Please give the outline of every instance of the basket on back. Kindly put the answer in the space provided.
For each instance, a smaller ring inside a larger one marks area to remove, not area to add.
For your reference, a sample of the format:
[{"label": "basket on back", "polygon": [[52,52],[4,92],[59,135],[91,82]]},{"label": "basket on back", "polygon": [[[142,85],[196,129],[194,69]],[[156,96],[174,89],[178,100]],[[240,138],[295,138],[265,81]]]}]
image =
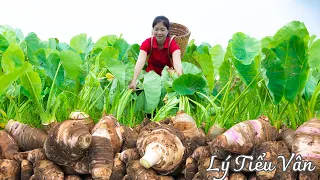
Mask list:
[{"label": "basket on back", "polygon": [[174,35],[176,36],[174,38],[175,40],[179,46],[181,51],[181,58],[182,58],[186,50],[186,48],[188,44],[189,38],[191,34],[191,33],[187,27],[181,24],[172,22],[170,27],[169,32],[171,36]]}]

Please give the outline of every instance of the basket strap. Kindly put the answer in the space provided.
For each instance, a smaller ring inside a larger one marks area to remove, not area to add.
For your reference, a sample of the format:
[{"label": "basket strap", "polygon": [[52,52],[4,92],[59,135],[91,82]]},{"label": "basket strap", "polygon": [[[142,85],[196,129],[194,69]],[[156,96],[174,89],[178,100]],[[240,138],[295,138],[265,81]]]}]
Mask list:
[{"label": "basket strap", "polygon": [[149,54],[150,57],[152,52],[153,46],[153,40],[154,36],[151,36],[151,44]]},{"label": "basket strap", "polygon": [[167,52],[168,56],[168,57],[170,61],[172,66],[173,66],[173,61],[170,55],[170,47],[171,43],[175,36],[174,34],[173,36],[171,36],[168,46],[168,54]]},{"label": "basket strap", "polygon": [[151,39],[151,43],[149,53],[147,55],[146,60],[146,64],[148,64],[148,59],[150,58],[152,51],[153,47],[152,49],[153,45],[153,40],[154,36],[152,34]]},{"label": "basket strap", "polygon": [[[172,66],[173,66],[173,61],[170,55],[170,46],[172,41],[175,37],[175,35],[174,35],[170,37],[170,40],[168,46],[168,54],[167,52],[168,56],[168,57]],[[151,55],[153,47],[153,40],[154,36],[151,36],[151,44],[149,54],[147,57],[148,60]]]}]

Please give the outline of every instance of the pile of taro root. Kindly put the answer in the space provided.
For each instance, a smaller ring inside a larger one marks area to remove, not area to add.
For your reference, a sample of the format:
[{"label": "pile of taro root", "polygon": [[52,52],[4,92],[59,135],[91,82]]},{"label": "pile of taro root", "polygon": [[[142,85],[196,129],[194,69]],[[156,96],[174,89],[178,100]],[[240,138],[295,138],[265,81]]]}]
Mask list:
[{"label": "pile of taro root", "polygon": [[[70,119],[53,125],[45,130],[39,129],[11,120],[6,125],[5,129],[0,131],[0,179],[40,179],[62,179],[75,180],[79,179],[146,180],[167,180],[176,179],[197,180],[230,179],[234,180],[255,179],[265,179],[290,180],[303,179],[318,180],[320,170],[320,120],[314,118],[304,123],[294,131],[283,126],[279,131],[274,127],[270,125],[268,117],[262,116],[254,120],[247,120],[239,123],[227,130],[212,126],[206,135],[202,127],[197,127],[194,118],[180,110],[174,117],[166,118],[159,122],[154,122],[145,118],[141,124],[133,128],[121,125],[113,115],[105,115],[95,124],[87,114],[79,112],[71,113]],[[302,157],[303,161],[296,156],[285,165],[279,157],[289,160],[293,152]],[[303,170],[303,162],[310,162],[314,167],[312,171]],[[251,158],[240,162],[240,154]],[[269,170],[264,164],[272,164],[274,168]],[[262,162],[258,157],[264,157]]]}]

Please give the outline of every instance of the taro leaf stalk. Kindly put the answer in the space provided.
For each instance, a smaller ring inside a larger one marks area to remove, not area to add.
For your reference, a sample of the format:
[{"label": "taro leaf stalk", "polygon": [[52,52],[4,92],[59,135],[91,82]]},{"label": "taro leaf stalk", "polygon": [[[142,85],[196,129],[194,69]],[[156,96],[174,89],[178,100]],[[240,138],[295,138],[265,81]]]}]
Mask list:
[{"label": "taro leaf stalk", "polygon": [[[55,122],[56,120],[55,116],[54,115],[57,108],[57,106],[52,110],[52,114],[49,113],[49,108],[47,108],[47,112],[45,109],[43,103],[43,96],[41,95],[42,91],[42,85],[41,80],[38,73],[34,71],[27,73],[21,77],[21,83],[22,87],[27,90],[27,96],[32,99],[39,113],[41,121],[43,126],[50,126],[50,124]],[[53,89],[54,83],[53,82],[51,89],[52,87]],[[50,102],[50,100],[47,101]],[[50,94],[52,93],[51,91]]]},{"label": "taro leaf stalk", "polygon": [[[306,87],[307,88],[309,84],[312,84],[313,88],[311,89],[309,89],[310,99],[308,103],[308,114],[307,119],[309,119],[315,117],[315,111],[316,111],[315,107],[318,97],[320,94],[320,86],[319,75],[318,73],[318,77],[316,77],[317,71],[319,74],[320,66],[320,39],[317,39],[310,47],[309,52],[309,56],[308,60],[311,71],[309,77]],[[310,78],[310,82],[309,80]]]},{"label": "taro leaf stalk", "polygon": [[143,74],[143,78],[142,83],[139,82],[136,90],[140,91],[138,96],[136,92],[133,93],[132,89],[125,88],[115,96],[114,97],[113,101],[114,106],[112,114],[122,123],[133,125],[135,124],[134,119],[127,118],[132,116],[137,104],[141,106],[140,111],[144,113],[149,113],[153,116],[154,112],[158,106],[160,99],[162,86],[161,85],[161,81],[160,76],[153,71],[152,71],[145,74]]},{"label": "taro leaf stalk", "polygon": [[[104,96],[103,109],[103,115],[111,114],[115,116],[118,121],[127,125],[131,125],[134,123],[133,120],[133,110],[135,106],[134,94],[132,89],[127,88],[121,88],[121,84],[119,82],[117,78],[110,73],[109,72],[106,76],[113,77],[111,78],[103,78],[103,81],[107,80],[108,84],[104,85],[103,96]],[[100,83],[102,79],[100,77]]]},{"label": "taro leaf stalk", "polygon": [[[259,77],[260,73],[258,73],[251,81],[241,92],[237,92],[239,96],[235,96],[233,100],[231,97],[231,94],[233,90],[233,87],[231,87],[231,83],[233,82],[234,77],[230,75],[230,79],[214,98],[210,101],[208,101],[212,103],[216,101],[218,96],[223,93],[223,97],[220,103],[220,107],[213,106],[215,111],[215,119],[214,125],[219,128],[228,128],[236,123],[236,121],[230,121],[230,119],[242,119],[241,117],[245,117],[248,115],[249,111],[247,109],[250,102],[253,101],[253,96],[250,96],[249,91],[252,86],[254,86],[254,82],[261,82],[256,80]],[[234,89],[238,91],[239,86],[235,88]],[[253,108],[257,108],[256,104],[255,106],[254,104]],[[260,102],[260,106],[262,106],[262,102]]]},{"label": "taro leaf stalk", "polygon": [[[208,85],[207,81],[202,76],[198,76],[193,74],[184,74],[179,77],[180,78],[175,79],[172,85],[173,90],[179,95],[179,111],[183,110],[185,112],[188,114],[194,114],[195,116],[199,116],[199,118],[194,118],[197,119],[197,125],[200,125],[204,115],[206,119],[207,117],[207,109],[205,106],[202,102],[205,102],[201,97],[208,93],[204,90]],[[194,105],[196,109],[194,113],[190,112],[193,110],[191,110],[193,106],[191,105]],[[201,95],[197,94],[200,91]],[[208,97],[205,98],[209,99]]]},{"label": "taro leaf stalk", "polygon": [[[249,91],[257,93],[257,98],[259,106],[254,108],[257,109],[257,113],[260,113],[261,106],[263,106],[263,103],[261,99],[261,95],[259,92],[260,87],[258,82],[260,81],[260,72],[261,50],[261,45],[260,41],[245,34],[240,32],[234,34],[232,39],[229,43],[228,48],[228,55],[240,78],[248,87],[251,83]],[[238,105],[242,106],[244,102],[248,107],[243,110],[250,109],[249,103],[253,102],[252,100],[248,102],[244,100]],[[235,83],[231,85],[231,89],[236,89],[235,85],[237,80],[235,78]],[[249,116],[249,114],[254,114],[251,112],[247,111]],[[239,91],[238,89],[239,94],[243,94]],[[242,111],[239,107],[239,111]],[[257,117],[252,117],[255,118]]]},{"label": "taro leaf stalk", "polygon": [[76,81],[76,94],[80,89],[80,83],[79,76],[82,71],[81,65],[82,61],[78,54],[70,50],[66,50],[59,53],[61,60],[56,70],[55,75],[53,81],[51,85],[50,91],[46,107],[44,104],[42,93],[43,89],[41,80],[39,74],[35,71],[30,72],[21,77],[21,84],[27,91],[27,96],[32,99],[39,113],[42,124],[45,128],[48,128],[56,122],[55,113],[61,103],[58,97],[54,102],[55,96],[55,92],[56,82],[61,65],[67,73],[68,77]]},{"label": "taro leaf stalk", "polygon": [[103,94],[104,98],[103,105],[103,115],[111,114],[115,116],[117,120],[121,123],[125,123],[127,125],[132,123],[131,120],[133,119],[130,119],[126,118],[132,116],[132,110],[134,106],[132,105],[133,97],[133,90],[126,87],[127,88],[121,88],[121,86],[117,78],[112,78],[104,88],[104,92]]},{"label": "taro leaf stalk", "polygon": [[75,105],[75,111],[80,111],[90,115],[91,116],[95,118],[100,118],[102,114],[101,113],[103,110],[104,105],[104,101],[103,97],[107,88],[102,88],[100,84],[99,80],[90,70],[89,73],[86,77],[85,82],[79,94],[77,94],[78,101]]},{"label": "taro leaf stalk", "polygon": [[[305,86],[307,81],[309,72],[308,57],[305,50],[305,45],[304,40],[295,35],[291,35],[290,39],[280,42],[275,48],[270,49],[264,49],[263,51],[267,57],[263,61],[263,66],[266,70],[267,86],[273,98],[275,104],[278,104],[281,100],[283,96],[289,103],[288,109],[292,128],[295,129],[297,128],[297,123],[295,114],[294,110],[296,106],[294,104],[296,100],[298,95],[301,93]],[[280,119],[281,117],[277,118]]]},{"label": "taro leaf stalk", "polygon": [[[281,120],[284,114],[288,114],[290,118],[292,128],[296,128],[300,123],[305,121],[311,116],[310,112],[312,112],[312,104],[310,100],[311,95],[314,91],[317,83],[313,81],[313,77],[309,75],[319,64],[317,58],[319,61],[319,42],[314,42],[315,36],[309,37],[309,33],[304,23],[297,21],[293,21],[280,28],[273,37],[269,37],[267,42],[265,37],[264,40],[264,47],[263,52],[266,56],[262,61],[262,67],[265,74],[264,78],[268,89],[272,97],[274,104],[279,106],[285,102],[281,99],[284,98],[288,103],[284,106],[276,119]],[[298,114],[294,111],[299,108]],[[301,107],[296,107],[297,105]],[[304,100],[302,97],[303,94]]]},{"label": "taro leaf stalk", "polygon": [[[35,66],[35,70],[22,78],[21,79],[21,83],[25,91],[26,96],[33,101],[38,112],[43,125],[48,126],[54,122],[56,122],[55,112],[58,108],[62,97],[66,95],[63,93],[57,94],[62,91],[67,91],[67,88],[72,86],[62,86],[70,82],[75,82],[75,92],[70,92],[77,95],[81,89],[81,77],[86,76],[82,69],[83,62],[80,56],[75,51],[79,50],[75,47],[74,51],[67,45],[65,46],[57,41],[57,39],[49,39],[49,42],[41,41],[35,33],[30,33],[20,45],[23,49],[29,62]],[[47,77],[52,80],[49,89],[49,94],[47,98],[45,86]],[[45,105],[44,100],[47,100]],[[74,81],[69,81],[70,79]]]},{"label": "taro leaf stalk", "polygon": [[[209,101],[212,106],[214,113],[214,118],[213,125],[219,128],[225,128],[225,126],[232,126],[235,121],[230,121],[231,119],[238,120],[249,115],[248,109],[250,108],[249,105],[252,101],[253,96],[249,96],[249,91],[258,91],[257,86],[260,74],[258,70],[260,57],[260,42],[240,32],[233,35],[233,39],[229,42],[226,53],[224,54],[224,58],[218,70],[219,72],[219,78],[217,90],[217,95],[210,97]],[[206,125],[206,129],[211,126],[212,121]],[[263,103],[259,100],[260,109]],[[238,75],[243,81],[239,81]],[[245,83],[245,88],[241,85]],[[257,97],[260,97],[259,93]],[[218,98],[221,94],[221,98]],[[259,109],[257,111],[259,114]]]},{"label": "taro leaf stalk", "polygon": [[[132,63],[124,61],[127,56],[127,43],[121,38],[117,39],[116,37],[112,36],[107,36],[100,39],[94,47],[102,50],[95,64],[96,71],[99,71],[99,74],[107,74],[108,76],[112,75],[113,79],[107,81],[112,81],[105,88],[105,100],[103,109],[103,113],[107,113],[112,114],[117,117],[118,120],[121,121],[125,119],[123,113],[127,107],[127,103],[131,102],[131,96],[127,88],[127,84],[130,78],[132,77],[134,68]],[[100,78],[100,80],[104,80],[106,78]]]},{"label": "taro leaf stalk", "polygon": [[29,104],[30,100],[22,100],[20,97],[20,89],[19,84],[15,82],[24,74],[32,70],[32,67],[30,63],[26,62],[25,62],[23,66],[21,68],[17,68],[13,72],[0,76],[0,81],[2,82],[0,86],[0,98],[3,93],[3,100],[0,100],[1,101],[0,106],[0,128],[4,128],[5,124],[9,121],[8,120],[13,118],[19,121],[21,121],[21,114]]},{"label": "taro leaf stalk", "polygon": [[320,83],[318,80],[317,84],[318,83],[313,93],[309,102],[308,103],[308,114],[307,118],[309,119],[315,117],[316,117],[316,111],[315,113],[316,107],[315,107],[318,100],[319,102],[318,98],[320,94]]},{"label": "taro leaf stalk", "polygon": [[[28,62],[26,62],[24,56],[23,52],[19,46],[15,44],[12,44],[8,45],[8,44],[5,40],[0,37],[0,41],[2,41],[0,46],[2,46],[1,50],[5,50],[1,57],[1,66],[0,71],[4,73],[0,76],[1,85],[0,86],[0,95],[5,94],[6,96],[10,101],[9,107],[13,107],[13,108],[16,113],[16,117],[20,120],[20,118],[19,109],[15,103],[15,102],[11,97],[11,93],[14,93],[16,95],[18,91],[19,91],[17,86],[13,85],[11,85],[15,82],[25,74],[31,71],[32,71],[32,65]],[[6,114],[3,110],[2,114],[6,120],[2,120],[4,124],[8,118],[12,118],[12,114],[8,110]],[[8,88],[10,89],[10,92],[7,92]],[[8,109],[6,108],[4,107],[4,109]]]},{"label": "taro leaf stalk", "polygon": [[152,119],[153,118],[155,113],[160,105],[160,101],[162,92],[164,88],[163,89],[163,84],[161,81],[161,77],[153,71],[151,71],[147,73],[141,73],[141,77],[142,78],[137,81],[138,82],[136,92],[133,93],[133,97],[132,97],[136,102],[133,103],[134,106],[130,108],[132,113],[133,110],[137,113],[139,112],[143,114],[147,113],[151,114]]},{"label": "taro leaf stalk", "polygon": [[164,105],[160,107],[160,108],[157,112],[153,119],[155,121],[159,121],[170,115],[169,113],[173,110],[177,108],[176,107],[180,102],[181,101],[177,98],[178,96],[179,95],[175,92],[170,92],[168,93],[167,93],[164,99]]}]

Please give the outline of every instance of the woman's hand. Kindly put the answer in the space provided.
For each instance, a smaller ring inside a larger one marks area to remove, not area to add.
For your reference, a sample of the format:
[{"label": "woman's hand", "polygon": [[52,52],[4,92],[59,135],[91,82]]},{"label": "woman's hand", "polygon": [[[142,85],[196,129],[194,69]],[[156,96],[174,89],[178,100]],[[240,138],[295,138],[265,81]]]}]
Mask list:
[{"label": "woman's hand", "polygon": [[133,89],[134,92],[136,89],[137,83],[136,85],[136,80],[132,80],[129,85],[128,87],[129,89]]}]

